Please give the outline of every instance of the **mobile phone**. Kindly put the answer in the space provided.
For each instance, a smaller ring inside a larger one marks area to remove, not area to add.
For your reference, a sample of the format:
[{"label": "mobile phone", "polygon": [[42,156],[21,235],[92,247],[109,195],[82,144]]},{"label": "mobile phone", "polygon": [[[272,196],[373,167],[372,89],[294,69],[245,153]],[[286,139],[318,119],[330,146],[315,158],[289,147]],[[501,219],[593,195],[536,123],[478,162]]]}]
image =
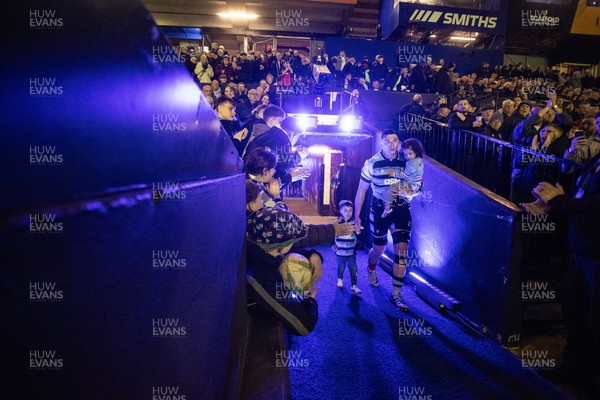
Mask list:
[{"label": "mobile phone", "polygon": [[582,130],[576,130],[574,133],[574,138],[583,136],[584,135],[584,131]]}]

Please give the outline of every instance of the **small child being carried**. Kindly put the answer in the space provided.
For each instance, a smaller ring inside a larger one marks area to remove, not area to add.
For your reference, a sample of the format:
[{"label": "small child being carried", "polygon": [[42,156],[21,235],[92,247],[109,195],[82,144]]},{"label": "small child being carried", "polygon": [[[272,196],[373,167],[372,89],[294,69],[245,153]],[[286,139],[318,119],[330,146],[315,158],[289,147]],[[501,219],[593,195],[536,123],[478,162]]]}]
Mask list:
[{"label": "small child being carried", "polygon": [[412,198],[409,193],[418,192],[422,185],[423,171],[423,165],[422,158],[424,154],[423,144],[415,138],[410,138],[402,142],[400,146],[406,160],[406,165],[403,171],[398,172],[389,169],[388,175],[394,178],[401,179],[396,183],[391,185],[385,195],[384,202],[384,211],[381,216],[383,219],[393,212],[392,206],[398,195],[408,200]]}]

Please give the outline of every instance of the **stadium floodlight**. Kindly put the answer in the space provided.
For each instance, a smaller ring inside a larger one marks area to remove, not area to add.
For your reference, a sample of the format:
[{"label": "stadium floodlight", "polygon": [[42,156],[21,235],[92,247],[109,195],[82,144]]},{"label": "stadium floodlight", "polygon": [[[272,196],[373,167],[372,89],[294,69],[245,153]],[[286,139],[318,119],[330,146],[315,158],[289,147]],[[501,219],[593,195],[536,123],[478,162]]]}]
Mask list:
[{"label": "stadium floodlight", "polygon": [[340,118],[339,123],[339,129],[345,132],[350,132],[356,130],[362,130],[362,118],[352,115],[345,115]]},{"label": "stadium floodlight", "polygon": [[303,132],[309,129],[313,129],[317,128],[318,120],[318,116],[313,116],[300,114],[295,116],[295,117],[298,121]]}]

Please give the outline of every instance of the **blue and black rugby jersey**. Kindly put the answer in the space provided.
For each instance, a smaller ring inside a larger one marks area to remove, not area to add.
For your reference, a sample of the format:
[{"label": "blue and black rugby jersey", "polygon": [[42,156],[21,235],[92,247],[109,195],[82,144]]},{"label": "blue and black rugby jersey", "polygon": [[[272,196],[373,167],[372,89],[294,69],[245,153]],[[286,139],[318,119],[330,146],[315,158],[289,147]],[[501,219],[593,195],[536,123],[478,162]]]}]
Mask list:
[{"label": "blue and black rugby jersey", "polygon": [[389,176],[388,172],[390,169],[398,173],[402,172],[407,164],[402,153],[400,151],[395,159],[386,159],[381,151],[369,159],[365,161],[364,165],[361,170],[361,180],[371,184],[371,188],[373,192],[374,197],[382,200],[386,199],[389,186],[394,184],[400,182],[400,179]]}]

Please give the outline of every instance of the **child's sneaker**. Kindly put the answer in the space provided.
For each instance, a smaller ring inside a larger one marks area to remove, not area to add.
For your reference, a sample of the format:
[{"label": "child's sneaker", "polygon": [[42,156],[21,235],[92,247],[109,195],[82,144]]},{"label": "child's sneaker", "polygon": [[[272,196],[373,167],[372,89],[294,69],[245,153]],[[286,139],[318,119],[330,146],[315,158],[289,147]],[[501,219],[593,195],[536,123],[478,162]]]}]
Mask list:
[{"label": "child's sneaker", "polygon": [[396,306],[399,310],[403,311],[407,311],[409,307],[405,304],[401,295],[393,293],[391,293],[390,298],[391,303]]},{"label": "child's sneaker", "polygon": [[338,288],[342,288],[343,286],[343,280],[339,278],[338,278],[337,282],[337,286]]},{"label": "child's sneaker", "polygon": [[368,273],[369,277],[369,281],[372,286],[374,286],[378,287],[379,285],[379,284],[376,272],[374,271],[370,271],[369,269]]},{"label": "child's sneaker", "polygon": [[352,285],[351,289],[351,293],[352,292],[356,294],[361,294],[362,292],[356,285]]}]

